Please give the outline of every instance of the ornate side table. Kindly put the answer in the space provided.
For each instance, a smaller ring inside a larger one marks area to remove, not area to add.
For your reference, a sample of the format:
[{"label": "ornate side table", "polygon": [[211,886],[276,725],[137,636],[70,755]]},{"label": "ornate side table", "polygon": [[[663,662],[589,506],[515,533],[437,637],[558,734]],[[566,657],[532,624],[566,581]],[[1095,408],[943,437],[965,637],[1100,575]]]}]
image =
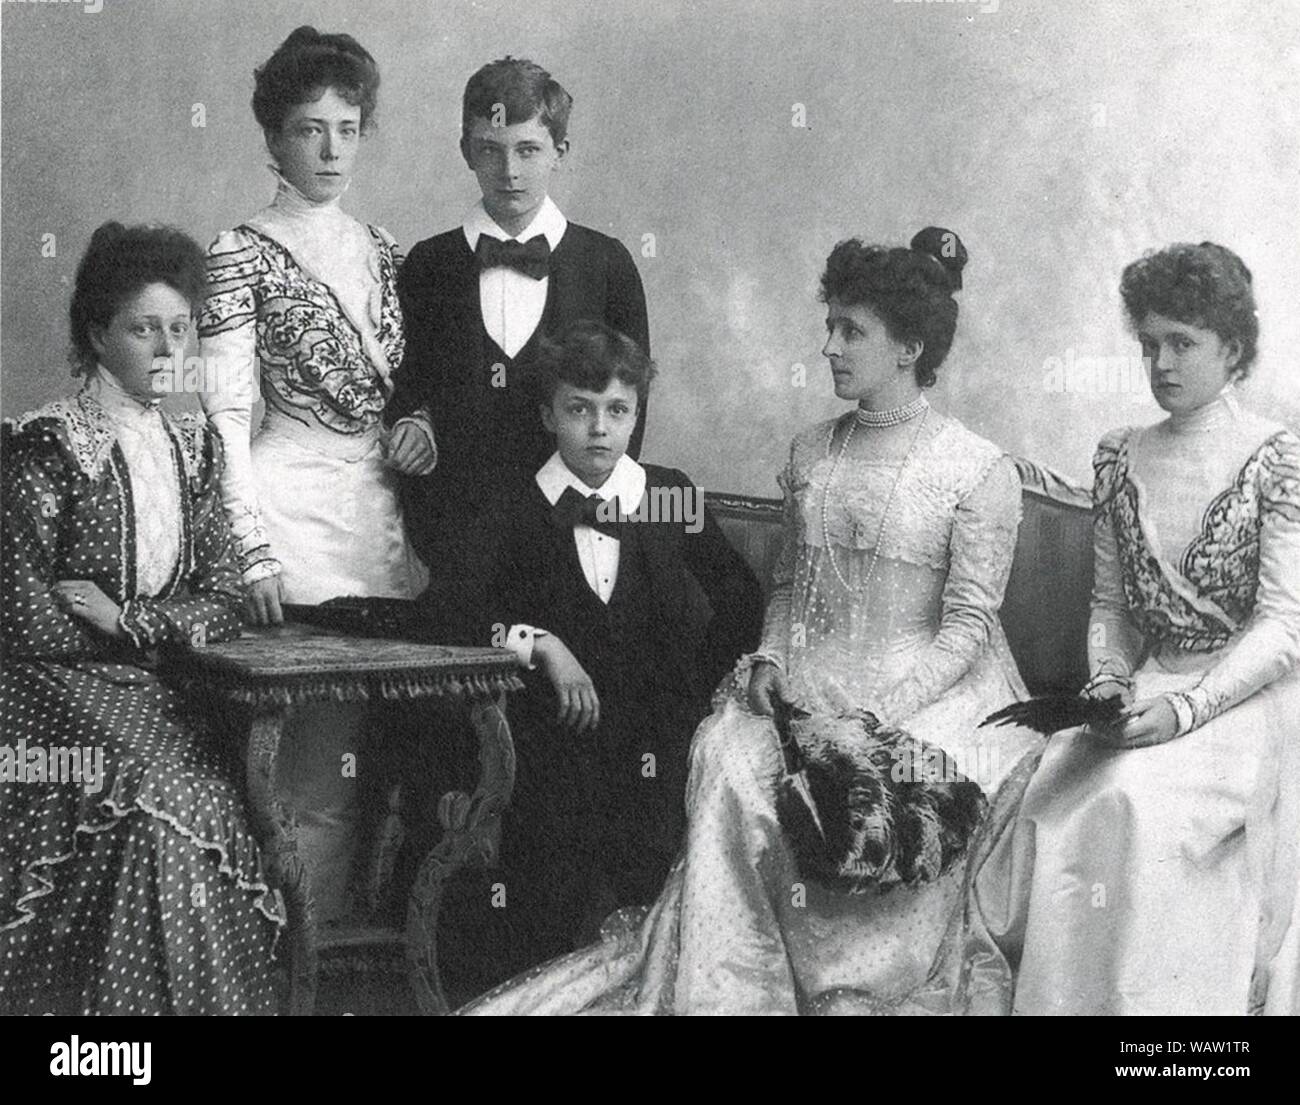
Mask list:
[{"label": "ornate side table", "polygon": [[[522,687],[514,654],[502,649],[457,647],[358,637],[300,624],[247,631],[240,639],[222,644],[175,648],[163,659],[166,679],[229,715],[233,706],[245,744],[247,790],[253,827],[261,846],[268,878],[285,899],[290,973],[289,1013],[310,1016],[315,1006],[319,951],[332,947],[404,944],[417,1001],[423,1014],[444,1014],[448,1009],[437,968],[437,924],[443,884],[467,864],[495,865],[501,817],[514,785],[515,753],[505,712],[507,693]],[[379,927],[350,930],[322,940],[313,921],[309,879],[297,850],[296,819],[275,793],[275,768],[285,715],[293,705],[322,701],[348,702],[439,697],[466,706],[479,743],[480,776],[472,796],[456,790],[443,795],[437,807],[442,836],[421,861],[410,897],[405,931]]]}]

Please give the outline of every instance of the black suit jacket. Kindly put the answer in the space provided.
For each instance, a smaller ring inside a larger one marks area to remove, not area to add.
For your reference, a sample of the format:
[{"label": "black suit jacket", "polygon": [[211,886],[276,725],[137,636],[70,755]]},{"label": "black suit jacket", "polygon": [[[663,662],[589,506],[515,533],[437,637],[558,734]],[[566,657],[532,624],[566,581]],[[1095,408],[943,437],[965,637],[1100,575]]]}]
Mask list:
[{"label": "black suit jacket", "polygon": [[[522,622],[562,634],[570,616],[567,598],[575,585],[586,589],[571,530],[561,531],[551,523],[551,508],[531,474],[506,480],[478,515],[461,560],[433,583],[421,598],[429,633],[442,642],[485,645],[504,627]],[[640,661],[672,673],[678,686],[707,711],[708,695],[740,655],[756,647],[761,633],[763,602],[758,580],[706,509],[701,530],[689,533],[684,519],[632,522],[637,527],[657,619],[649,638],[639,643]],[[657,488],[697,495],[702,509],[703,497],[681,471],[646,464],[648,496]],[[565,643],[585,667],[590,661],[591,642],[565,638]]]},{"label": "black suit jacket", "polygon": [[[547,299],[539,328],[514,358],[509,358],[488,338],[480,306],[478,264],[460,227],[416,244],[399,273],[398,290],[406,325],[406,354],[394,377],[394,390],[384,417],[388,424],[422,409],[431,417],[439,450],[438,467],[431,476],[403,481],[407,530],[416,548],[436,572],[450,554],[444,538],[466,515],[476,513],[480,489],[499,472],[513,470],[533,474],[553,452],[554,442],[541,424],[533,378],[538,336],[555,337],[577,319],[599,319],[634,338],[649,355],[648,323],[643,287],[629,251],[616,239],[571,222],[551,257]],[[643,403],[628,451],[636,459],[644,432],[645,407]]]}]

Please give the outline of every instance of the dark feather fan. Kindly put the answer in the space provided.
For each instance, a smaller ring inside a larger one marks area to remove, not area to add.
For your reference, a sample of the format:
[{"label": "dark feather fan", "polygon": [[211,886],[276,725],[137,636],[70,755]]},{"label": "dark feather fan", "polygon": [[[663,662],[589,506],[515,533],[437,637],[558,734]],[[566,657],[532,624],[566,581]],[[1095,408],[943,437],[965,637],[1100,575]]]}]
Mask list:
[{"label": "dark feather fan", "polygon": [[979,786],[959,773],[952,759],[939,749],[898,730],[882,728],[874,716],[865,712],[842,716],[818,716],[782,704],[775,717],[786,768],[778,787],[777,814],[803,876],[852,894],[931,881],[943,873],[963,854],[987,807]]},{"label": "dark feather fan", "polygon": [[1049,734],[1083,725],[1100,732],[1118,728],[1122,724],[1121,711],[1124,705],[1118,696],[1105,699],[1086,698],[1079,695],[1060,694],[1036,697],[1004,707],[985,718],[981,726],[1019,725],[1043,734]]}]

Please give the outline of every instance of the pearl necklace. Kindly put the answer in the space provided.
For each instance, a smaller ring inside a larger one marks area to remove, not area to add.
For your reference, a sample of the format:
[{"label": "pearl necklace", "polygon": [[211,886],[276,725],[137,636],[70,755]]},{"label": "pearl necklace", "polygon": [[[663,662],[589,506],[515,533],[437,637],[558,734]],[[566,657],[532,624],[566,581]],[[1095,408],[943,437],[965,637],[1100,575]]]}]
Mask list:
[{"label": "pearl necklace", "polygon": [[[889,416],[895,420],[885,423],[871,423],[875,425],[895,425],[906,421],[924,411],[893,482],[883,510],[867,571],[860,586],[863,592],[870,586],[880,553],[882,539],[898,486],[914,451],[929,414],[929,406],[923,396],[913,403],[887,412],[865,412],[859,407],[858,417],[850,423],[838,454],[827,479],[821,507],[822,534],[827,557],[837,578],[847,592],[854,589],[841,572],[833,551],[828,527],[828,506],[832,484],[855,431],[864,413]],[[912,412],[900,417],[901,413],[908,410]]]},{"label": "pearl necklace", "polygon": [[921,395],[906,405],[886,410],[875,410],[859,407],[856,413],[856,421],[861,425],[873,427],[889,427],[901,424],[915,417],[927,409],[929,405],[925,396]]}]

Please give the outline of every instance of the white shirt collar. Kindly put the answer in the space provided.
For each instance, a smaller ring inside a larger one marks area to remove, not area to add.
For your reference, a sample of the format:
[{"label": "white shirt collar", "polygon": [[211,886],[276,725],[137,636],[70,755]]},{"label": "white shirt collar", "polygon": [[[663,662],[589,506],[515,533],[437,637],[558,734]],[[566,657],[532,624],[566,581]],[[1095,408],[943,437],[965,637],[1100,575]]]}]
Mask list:
[{"label": "white shirt collar", "polygon": [[601,488],[590,488],[566,466],[557,450],[536,474],[535,480],[550,504],[555,506],[566,487],[572,487],[585,497],[594,494],[607,501],[617,495],[622,513],[632,513],[637,509],[645,492],[647,478],[645,469],[626,454],[620,457],[609,477]]},{"label": "white shirt collar", "polygon": [[[512,240],[525,242],[540,233],[545,236],[552,250],[557,248],[567,228],[567,220],[552,199],[547,196],[531,223]],[[490,237],[504,241],[512,238],[488,215],[481,200],[468,213],[463,222],[463,231],[471,251],[475,250],[480,236],[486,234]]]}]

